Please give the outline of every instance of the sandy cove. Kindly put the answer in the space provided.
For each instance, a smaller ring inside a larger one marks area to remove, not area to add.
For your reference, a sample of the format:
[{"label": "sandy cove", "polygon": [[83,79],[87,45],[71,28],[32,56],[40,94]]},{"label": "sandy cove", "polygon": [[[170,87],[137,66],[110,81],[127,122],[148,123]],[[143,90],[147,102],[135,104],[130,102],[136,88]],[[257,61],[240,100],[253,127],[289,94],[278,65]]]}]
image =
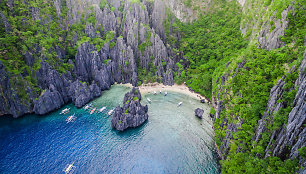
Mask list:
[{"label": "sandy cove", "polygon": [[[208,101],[205,97],[199,94],[192,91],[184,84],[181,85],[175,84],[171,86],[167,86],[159,83],[150,83],[146,84],[142,84],[141,86],[138,86],[141,93],[143,95],[150,93],[154,93],[155,90],[158,94],[161,90],[163,93],[167,91],[170,92],[176,92],[185,94],[194,98],[200,100],[204,99],[206,104]],[[132,87],[132,85],[128,83],[129,84],[120,84],[126,86],[133,88]]]}]

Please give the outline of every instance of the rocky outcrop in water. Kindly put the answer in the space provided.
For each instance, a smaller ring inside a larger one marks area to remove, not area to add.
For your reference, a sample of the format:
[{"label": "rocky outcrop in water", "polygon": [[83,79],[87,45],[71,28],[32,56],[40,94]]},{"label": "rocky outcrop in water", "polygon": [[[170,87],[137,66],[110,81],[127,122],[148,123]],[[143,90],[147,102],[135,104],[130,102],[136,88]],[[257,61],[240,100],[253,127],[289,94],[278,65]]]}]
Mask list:
[{"label": "rocky outcrop in water", "polygon": [[123,106],[121,107],[119,106],[115,109],[111,123],[112,128],[114,128],[120,131],[123,131],[128,128],[134,128],[139,126],[143,124],[148,118],[148,106],[142,106],[140,103],[141,99],[141,95],[139,89],[137,88],[133,88],[131,92],[126,93],[123,102]]},{"label": "rocky outcrop in water", "polygon": [[202,119],[203,113],[204,115],[204,110],[199,108],[198,107],[195,111],[195,116],[196,116],[201,119]]}]

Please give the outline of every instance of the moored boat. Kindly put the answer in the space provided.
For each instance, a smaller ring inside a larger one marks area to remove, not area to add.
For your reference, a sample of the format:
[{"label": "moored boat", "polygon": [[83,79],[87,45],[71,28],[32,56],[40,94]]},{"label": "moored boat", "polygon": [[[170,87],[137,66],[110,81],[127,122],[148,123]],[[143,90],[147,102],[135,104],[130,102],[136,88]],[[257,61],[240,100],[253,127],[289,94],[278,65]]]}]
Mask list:
[{"label": "moored boat", "polygon": [[91,114],[93,114],[95,112],[96,108],[93,108],[90,113]]},{"label": "moored boat", "polygon": [[73,122],[77,119],[76,118],[74,113],[73,115],[69,116],[66,120],[67,123]]},{"label": "moored boat", "polygon": [[151,99],[149,98],[147,98],[147,100],[150,104],[151,103]]},{"label": "moored boat", "polygon": [[112,115],[112,114],[114,110],[113,109],[108,112],[108,116]]},{"label": "moored boat", "polygon": [[102,107],[99,111],[99,112],[103,112],[106,108],[107,107]]},{"label": "moored boat", "polygon": [[76,167],[73,165],[74,163],[70,164],[68,164],[63,170],[63,171],[65,174],[69,174],[73,172],[73,171]]},{"label": "moored boat", "polygon": [[60,114],[66,114],[70,112],[70,108],[66,108],[62,110]]}]

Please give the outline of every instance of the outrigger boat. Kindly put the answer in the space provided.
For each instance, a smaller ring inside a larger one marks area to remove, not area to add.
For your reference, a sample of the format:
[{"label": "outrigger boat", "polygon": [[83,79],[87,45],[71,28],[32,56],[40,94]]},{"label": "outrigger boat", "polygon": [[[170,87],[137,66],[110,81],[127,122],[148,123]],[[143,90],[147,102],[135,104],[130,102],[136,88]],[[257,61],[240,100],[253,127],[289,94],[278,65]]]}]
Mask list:
[{"label": "outrigger boat", "polygon": [[184,103],[183,102],[179,102],[177,106],[179,107],[180,106]]},{"label": "outrigger boat", "polygon": [[106,108],[107,107],[102,107],[99,111],[99,112],[103,112]]},{"label": "outrigger boat", "polygon": [[86,105],[84,108],[86,111],[89,107],[89,105]]},{"label": "outrigger boat", "polygon": [[113,109],[108,112],[108,116],[112,115],[112,114],[114,110]]},{"label": "outrigger boat", "polygon": [[67,109],[62,110],[60,114],[66,114],[70,112],[70,108],[65,108]]},{"label": "outrigger boat", "polygon": [[76,167],[73,165],[74,163],[70,164],[68,164],[63,170],[64,173],[65,171],[65,174],[69,174],[73,172],[73,171]]},{"label": "outrigger boat", "polygon": [[77,119],[76,118],[74,113],[73,115],[69,116],[66,120],[67,123],[73,122]]},{"label": "outrigger boat", "polygon": [[150,104],[151,102],[150,98],[147,98],[147,100]]},{"label": "outrigger boat", "polygon": [[90,113],[91,114],[93,114],[96,109],[97,108],[93,108]]},{"label": "outrigger boat", "polygon": [[89,104],[87,104],[84,108],[85,110],[89,109],[92,105],[91,103]]}]

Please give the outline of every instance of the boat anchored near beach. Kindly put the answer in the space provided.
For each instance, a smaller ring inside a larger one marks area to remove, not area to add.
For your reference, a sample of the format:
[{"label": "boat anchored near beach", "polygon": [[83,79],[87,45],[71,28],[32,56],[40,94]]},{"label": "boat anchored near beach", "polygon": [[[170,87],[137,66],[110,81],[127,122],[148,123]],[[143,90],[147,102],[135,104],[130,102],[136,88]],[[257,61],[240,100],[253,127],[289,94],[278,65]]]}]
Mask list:
[{"label": "boat anchored near beach", "polygon": [[63,172],[65,172],[65,174],[71,174],[74,170],[74,169],[77,167],[73,165],[74,163],[70,164],[66,164],[68,165],[63,169]]},{"label": "boat anchored near beach", "polygon": [[177,106],[179,107],[180,106],[184,103],[183,102],[179,102]]},{"label": "boat anchored near beach", "polygon": [[108,112],[108,116],[111,116],[114,110],[113,109]]},{"label": "boat anchored near beach", "polygon": [[151,103],[151,99],[149,98],[147,98],[147,100],[150,104]]},{"label": "boat anchored near beach", "polygon": [[168,93],[167,90],[164,94],[164,96],[167,96]]},{"label": "boat anchored near beach", "polygon": [[74,113],[73,115],[69,116],[66,120],[67,123],[74,122],[75,121],[77,117],[76,118]]},{"label": "boat anchored near beach", "polygon": [[107,107],[103,107],[99,109],[99,111],[100,113],[104,111],[106,108]]}]

